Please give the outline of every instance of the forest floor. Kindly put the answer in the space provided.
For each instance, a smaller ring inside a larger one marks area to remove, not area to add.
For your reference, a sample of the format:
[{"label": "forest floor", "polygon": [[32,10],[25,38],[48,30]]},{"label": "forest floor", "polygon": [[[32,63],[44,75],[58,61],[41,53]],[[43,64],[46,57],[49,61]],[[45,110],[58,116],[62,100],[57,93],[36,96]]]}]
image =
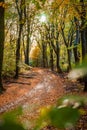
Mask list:
[{"label": "forest floor", "polygon": [[[58,99],[59,98],[67,94],[72,94],[77,93],[82,95],[83,94],[82,89],[83,89],[82,85],[78,84],[78,83],[73,81],[69,81],[67,78],[67,74],[66,73],[60,74],[58,74],[47,69],[35,68],[31,68],[33,69],[28,70],[23,73],[20,73],[19,78],[17,79],[9,78],[3,79],[4,87],[7,90],[2,94],[0,96],[0,112],[1,114],[5,112],[15,108],[19,106],[22,106],[23,110],[23,114],[20,119],[25,125],[26,129],[30,129],[33,125],[32,120],[34,120],[38,115],[40,111],[39,110],[44,107],[47,106],[51,105],[56,103]],[[54,128],[46,128],[43,130],[54,130]],[[83,127],[81,130],[87,130],[87,126],[85,129]],[[87,96],[87,93],[85,93],[86,94]],[[80,127],[79,129],[80,130]]]}]

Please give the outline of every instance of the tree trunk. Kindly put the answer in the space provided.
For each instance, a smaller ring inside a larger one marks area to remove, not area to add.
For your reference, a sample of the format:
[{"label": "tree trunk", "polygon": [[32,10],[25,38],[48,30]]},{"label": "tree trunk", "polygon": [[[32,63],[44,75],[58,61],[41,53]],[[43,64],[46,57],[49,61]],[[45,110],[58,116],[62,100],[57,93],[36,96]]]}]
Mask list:
[{"label": "tree trunk", "polygon": [[87,24],[85,30],[86,42],[86,55],[87,53]]},{"label": "tree trunk", "polygon": [[85,24],[86,20],[86,12],[84,2],[84,0],[80,0],[81,4],[81,12],[82,10],[81,15],[81,34],[82,48],[82,56],[83,60],[84,58],[87,53],[87,40],[86,42],[87,38],[86,33],[87,29],[86,31],[87,28]]},{"label": "tree trunk", "polygon": [[74,55],[75,63],[77,64],[79,61],[79,57],[78,53],[77,48],[77,45],[80,43],[80,32],[79,25],[79,21],[75,16],[74,18],[75,25],[76,31],[76,37],[74,42],[74,46],[76,46],[75,48],[73,48]]},{"label": "tree trunk", "polygon": [[50,65],[52,72],[54,69],[54,65],[53,60],[54,62],[53,57],[53,49],[50,45]]},{"label": "tree trunk", "polygon": [[25,50],[24,38],[25,37],[22,32],[22,36],[23,46],[23,52],[24,58],[26,53]]},{"label": "tree trunk", "polygon": [[59,35],[58,31],[57,28],[58,30],[58,25],[56,25],[56,51],[55,52],[56,56],[56,60],[57,72],[61,73],[62,71],[60,67],[60,49],[58,41]]},{"label": "tree trunk", "polygon": [[44,69],[46,66],[47,68],[47,63],[48,65],[47,60],[47,48],[46,37],[43,31],[42,38],[42,61]]},{"label": "tree trunk", "polygon": [[71,51],[68,49],[67,49],[68,61],[68,66],[67,71],[70,71],[71,69],[71,53],[70,55]]},{"label": "tree trunk", "polygon": [[81,30],[81,35],[82,47],[82,58],[83,60],[86,54],[87,54],[86,49],[87,45],[86,47],[86,39],[85,30]]},{"label": "tree trunk", "polygon": [[29,14],[29,5],[27,5],[26,10],[26,14],[27,18],[26,16],[27,20],[26,18],[27,30],[27,39],[26,50],[25,53],[26,51],[25,58],[25,62],[28,66],[29,64],[29,53],[30,39],[30,24],[31,18]]},{"label": "tree trunk", "polygon": [[[45,64],[45,46],[44,43],[42,43],[42,59],[43,59],[43,66],[45,68],[46,67],[46,64]],[[43,41],[42,41],[43,42]]]},{"label": "tree trunk", "polygon": [[[80,0],[81,4],[81,12],[82,10],[81,15],[81,35],[82,49],[82,61],[84,59],[87,54],[87,25],[85,24],[86,22],[86,11],[84,3],[84,0]],[[84,89],[84,93],[86,91],[87,93],[87,74],[85,77],[85,80],[83,76],[83,79],[85,84]]]},{"label": "tree trunk", "polygon": [[[0,6],[0,93],[4,90],[2,80],[2,72],[3,62],[3,58],[4,44],[4,37],[5,39],[4,32],[4,7]],[[4,2],[4,0],[0,0],[0,2]]]},{"label": "tree trunk", "polygon": [[86,92],[87,92],[87,73],[86,75],[82,75],[84,76],[78,79],[78,81],[80,81],[81,84],[83,82],[84,83],[84,87],[83,91]]},{"label": "tree trunk", "polygon": [[30,39],[30,27],[29,20],[27,20],[27,43],[26,48],[25,61],[26,64],[29,65],[29,51]]},{"label": "tree trunk", "polygon": [[21,36],[23,26],[24,25],[20,24],[19,31],[18,39],[17,39],[16,52],[16,71],[15,78],[18,78],[19,70],[20,70],[19,66],[20,56],[20,48]]},{"label": "tree trunk", "polygon": [[61,73],[62,71],[60,67],[60,63],[59,65],[60,61],[59,63],[60,59],[59,61],[60,55],[60,49],[58,45],[58,43],[56,43],[57,51],[56,56],[56,60],[57,72]]},{"label": "tree trunk", "polygon": [[86,78],[84,88],[84,92],[87,92],[87,76]]},{"label": "tree trunk", "polygon": [[77,48],[76,46],[73,50],[74,54],[75,64],[78,63],[79,63],[79,56],[77,52]]},{"label": "tree trunk", "polygon": [[[15,0],[16,6],[18,12],[19,18],[19,22],[18,20],[19,24],[19,32],[16,46],[16,69],[15,78],[18,78],[20,67],[19,69],[20,55],[20,48],[21,40],[22,28],[23,30],[24,21],[26,17],[25,14],[26,16],[25,12],[25,8],[22,7],[25,7],[25,0],[21,0],[20,3],[21,4],[18,4],[18,0]],[[20,5],[20,6],[19,7],[19,5]]]}]

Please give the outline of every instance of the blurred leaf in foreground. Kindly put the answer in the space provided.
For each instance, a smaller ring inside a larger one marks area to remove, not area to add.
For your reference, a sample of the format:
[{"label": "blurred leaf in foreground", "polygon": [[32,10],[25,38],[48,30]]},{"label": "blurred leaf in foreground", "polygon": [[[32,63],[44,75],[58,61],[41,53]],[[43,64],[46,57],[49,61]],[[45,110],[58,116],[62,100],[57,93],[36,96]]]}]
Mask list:
[{"label": "blurred leaf in foreground", "polygon": [[51,109],[51,111],[49,113],[50,120],[52,125],[58,128],[71,128],[75,125],[78,120],[80,116],[80,114],[78,110],[76,109],[74,109],[70,107],[65,107],[63,108],[55,108]]},{"label": "blurred leaf in foreground", "polygon": [[68,78],[72,80],[75,79],[77,80],[78,78],[82,78],[86,76],[87,76],[87,56],[86,56],[83,61],[82,63],[76,65],[75,68],[72,69],[68,75]]},{"label": "blurred leaf in foreground", "polygon": [[50,126],[54,126],[54,127],[62,129],[69,128],[73,128],[75,126],[81,115],[85,114],[85,112],[82,108],[83,106],[87,104],[87,98],[86,96],[82,96],[82,97],[78,95],[66,95],[68,96],[63,96],[63,97],[59,99],[56,106],[52,106],[44,108],[42,108],[41,113],[41,114],[37,123],[37,125],[34,130],[39,130],[44,127],[50,125]]},{"label": "blurred leaf in foreground", "polygon": [[24,129],[20,123],[19,123],[17,119],[18,115],[22,114],[22,109],[20,108],[16,109],[18,110],[14,110],[10,112],[5,113],[1,118],[0,121],[0,130],[24,130]]},{"label": "blurred leaf in foreground", "polygon": [[[77,108],[79,107],[87,104],[87,97],[85,96],[81,96],[74,94],[76,95],[68,95],[64,96],[59,99],[58,98],[57,105],[58,106],[60,107],[65,106],[72,106],[73,108]],[[76,104],[78,104],[78,106],[76,107]]]}]

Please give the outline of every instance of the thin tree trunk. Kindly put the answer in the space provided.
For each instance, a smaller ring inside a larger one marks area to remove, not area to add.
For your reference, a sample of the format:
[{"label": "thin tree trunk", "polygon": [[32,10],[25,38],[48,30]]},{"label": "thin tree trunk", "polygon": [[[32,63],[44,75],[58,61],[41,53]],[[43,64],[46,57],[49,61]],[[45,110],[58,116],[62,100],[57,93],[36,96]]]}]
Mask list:
[{"label": "thin tree trunk", "polygon": [[76,64],[79,63],[79,59],[80,61],[79,57],[77,49],[77,48],[76,44],[77,46],[80,42],[80,33],[79,24],[79,20],[75,17],[74,16],[74,20],[76,31],[76,36],[74,44],[76,47],[74,48],[73,49],[75,62]]},{"label": "thin tree trunk", "polygon": [[[23,45],[23,49],[24,59],[25,57],[25,53],[26,55],[25,48],[24,39],[24,35],[22,37]],[[22,34],[23,34],[23,33],[22,32]]]},{"label": "thin tree trunk", "polygon": [[60,73],[63,71],[61,69],[60,66],[59,62],[60,64],[59,59],[59,49],[56,55],[56,60],[57,72]]},{"label": "thin tree trunk", "polygon": [[26,48],[25,61],[26,64],[29,65],[29,51],[30,39],[30,26],[28,18],[27,20],[27,43]]},{"label": "thin tree trunk", "polygon": [[71,51],[68,49],[67,48],[68,60],[68,66],[67,71],[70,71],[71,69],[71,53],[70,55]]},{"label": "thin tree trunk", "polygon": [[16,71],[15,78],[18,78],[19,70],[20,70],[19,66],[20,56],[20,48],[21,36],[23,25],[20,24],[19,32],[19,36],[18,36],[16,48],[17,48],[16,51]]},{"label": "thin tree trunk", "polygon": [[[0,93],[4,90],[2,80],[2,72],[3,62],[3,58],[4,44],[4,37],[5,39],[4,32],[4,7],[0,6]],[[4,2],[4,0],[0,0],[0,2]]]},{"label": "thin tree trunk", "polygon": [[77,47],[76,47],[73,49],[75,61],[75,65],[77,63],[79,63],[79,57],[77,53]]},{"label": "thin tree trunk", "polygon": [[86,55],[87,53],[87,24],[85,30],[86,42]]},{"label": "thin tree trunk", "polygon": [[43,63],[43,67],[45,68],[46,67],[45,62],[45,47],[43,42],[42,45],[42,51]]},{"label": "thin tree trunk", "polygon": [[[16,46],[16,72],[15,70],[16,74],[15,72],[15,78],[18,78],[19,74],[19,70],[20,70],[19,66],[20,58],[20,50],[21,40],[21,36],[24,23],[25,13],[25,8],[22,7],[25,6],[25,0],[21,0],[20,2],[20,6],[19,8],[18,2],[19,1],[15,0],[16,6],[18,12],[19,18],[19,32],[17,41]],[[23,14],[24,14],[24,15],[23,16]]]},{"label": "thin tree trunk", "polygon": [[86,21],[86,12],[84,2],[84,0],[80,0],[81,4],[81,12],[82,10],[81,15],[81,34],[82,48],[82,56],[83,60],[84,58],[87,53],[87,42],[86,44],[87,40],[86,42],[87,37],[86,39],[87,35],[86,37],[86,30],[87,32],[85,23]]},{"label": "thin tree trunk", "polygon": [[53,49],[50,44],[50,65],[52,72],[54,69],[54,65],[53,60],[54,62],[53,57]]},{"label": "thin tree trunk", "polygon": [[85,83],[84,88],[84,92],[87,92],[87,75],[85,78],[85,82],[84,85]]},{"label": "thin tree trunk", "polygon": [[[80,0],[81,4],[81,10],[82,8],[81,12],[82,10],[81,17],[81,35],[82,49],[82,61],[84,59],[87,54],[87,25],[85,25],[86,19],[86,11],[84,3],[84,0]],[[84,76],[83,79],[85,84],[84,88],[84,92],[87,92],[87,73],[84,80]]]},{"label": "thin tree trunk", "polygon": [[59,36],[58,29],[58,25],[56,25],[56,51],[55,52],[56,56],[56,60],[57,72],[59,73],[63,72],[62,71],[60,67],[60,49],[58,41]]},{"label": "thin tree trunk", "polygon": [[86,41],[85,37],[86,39],[85,30],[81,30],[81,35],[82,47],[82,58],[83,60],[86,54]]}]

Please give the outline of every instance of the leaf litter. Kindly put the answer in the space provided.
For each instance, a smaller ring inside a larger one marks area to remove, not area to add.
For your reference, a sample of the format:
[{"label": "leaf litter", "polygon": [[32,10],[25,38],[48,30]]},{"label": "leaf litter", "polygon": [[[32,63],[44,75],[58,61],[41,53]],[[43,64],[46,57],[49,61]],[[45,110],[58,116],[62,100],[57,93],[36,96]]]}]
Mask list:
[{"label": "leaf litter", "polygon": [[[40,112],[40,109],[46,106],[52,105],[56,103],[58,99],[59,98],[63,96],[63,95],[76,93],[83,94],[82,91],[82,86],[76,82],[68,81],[67,78],[67,74],[60,74],[60,75],[51,71],[47,69],[35,68],[34,68],[30,71],[25,72],[21,74],[20,74],[18,79],[17,80],[9,78],[3,80],[4,86],[6,88],[6,92],[1,95],[0,96],[0,112],[1,114],[7,111],[14,109],[19,106],[22,106],[23,110],[23,114],[20,118],[20,119],[25,125],[26,129],[28,129],[32,128],[34,123],[32,123],[32,119],[34,121],[38,116]],[[55,128],[48,126],[44,128],[42,129],[44,130],[55,130]]]}]

